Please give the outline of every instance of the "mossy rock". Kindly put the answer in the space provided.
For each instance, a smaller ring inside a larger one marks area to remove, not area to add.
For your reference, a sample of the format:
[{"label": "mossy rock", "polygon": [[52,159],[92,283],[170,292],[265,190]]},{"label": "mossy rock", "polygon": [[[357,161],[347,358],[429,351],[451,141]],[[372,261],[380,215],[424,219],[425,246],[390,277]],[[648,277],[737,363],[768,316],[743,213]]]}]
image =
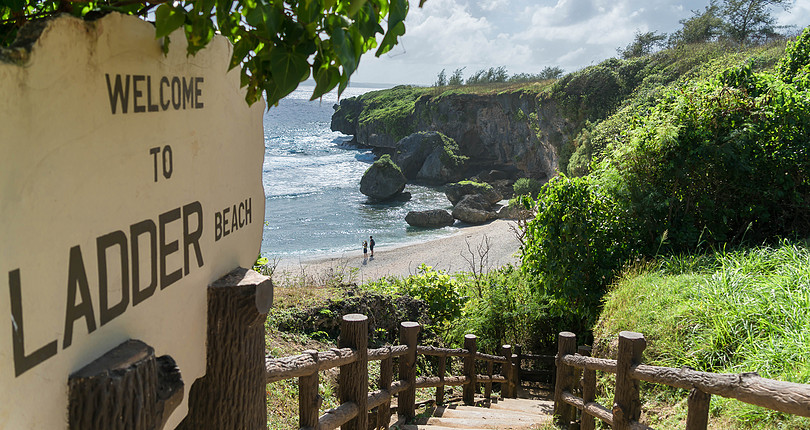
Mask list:
[{"label": "mossy rock", "polygon": [[471,181],[462,181],[456,183],[448,184],[445,189],[445,193],[451,203],[455,205],[462,200],[463,197],[467,195],[479,195],[491,204],[496,203],[503,199],[502,195],[490,185],[486,183],[475,182]]},{"label": "mossy rock", "polygon": [[391,159],[390,155],[386,154],[372,164],[366,171],[361,179],[360,186],[360,192],[374,200],[382,201],[394,198],[405,189],[406,179],[401,170]]}]

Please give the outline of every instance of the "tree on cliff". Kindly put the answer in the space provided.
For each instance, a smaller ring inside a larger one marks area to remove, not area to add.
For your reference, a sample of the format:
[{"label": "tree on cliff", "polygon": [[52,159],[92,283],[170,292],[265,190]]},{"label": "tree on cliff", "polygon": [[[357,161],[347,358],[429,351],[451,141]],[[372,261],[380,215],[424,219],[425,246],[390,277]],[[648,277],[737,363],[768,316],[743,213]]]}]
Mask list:
[{"label": "tree on cliff", "polygon": [[[164,38],[164,49],[169,49],[169,33],[182,28],[188,42],[188,53],[193,54],[206,46],[217,32],[226,37],[234,44],[231,67],[242,65],[242,85],[247,88],[246,101],[252,105],[265,91],[268,105],[275,105],[282,98],[297,88],[298,84],[311,76],[317,83],[311,98],[316,99],[337,87],[340,94],[347,87],[350,77],[356,70],[362,54],[376,48],[376,56],[384,54],[397,44],[397,38],[405,33],[404,21],[409,7],[408,0],[182,0],[177,2],[116,0],[78,2],[51,0],[0,0],[0,48],[12,45],[18,31],[24,24],[64,13],[91,20],[112,11],[144,17],[154,16],[157,38]],[[387,30],[380,25],[387,19]],[[420,7],[427,0],[419,0]],[[383,36],[378,44],[377,35]]]},{"label": "tree on cliff", "polygon": [[743,44],[763,40],[776,34],[775,19],[769,10],[773,5],[788,10],[792,7],[794,0],[725,0],[721,11],[724,18],[726,35],[733,41]]},{"label": "tree on cliff", "polygon": [[634,40],[624,48],[617,49],[617,51],[623,59],[627,59],[649,55],[657,48],[662,47],[667,36],[664,34],[660,34],[655,31],[651,32],[643,32],[637,31],[634,36]]},{"label": "tree on cliff", "polygon": [[723,21],[720,15],[720,7],[715,0],[712,0],[709,5],[705,7],[703,12],[696,10],[692,10],[693,16],[679,21],[683,27],[671,35],[670,34],[669,45],[674,46],[696,43],[703,43],[713,41],[722,34],[723,25]]}]

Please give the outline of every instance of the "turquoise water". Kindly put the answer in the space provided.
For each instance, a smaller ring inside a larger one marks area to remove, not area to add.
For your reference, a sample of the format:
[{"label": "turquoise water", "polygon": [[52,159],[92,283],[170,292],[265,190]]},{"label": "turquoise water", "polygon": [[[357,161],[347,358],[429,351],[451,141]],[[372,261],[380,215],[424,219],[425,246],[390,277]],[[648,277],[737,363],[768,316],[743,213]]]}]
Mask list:
[{"label": "turquoise water", "polygon": [[[264,115],[265,151],[263,180],[267,204],[262,249],[262,256],[307,258],[352,251],[361,250],[361,242],[373,234],[378,247],[423,241],[452,234],[456,227],[428,230],[409,227],[404,219],[408,211],[452,207],[442,191],[438,189],[407,184],[405,191],[412,193],[411,201],[371,205],[359,190],[359,179],[375,158],[369,149],[352,146],[349,142],[352,137],[330,130],[330,121],[337,98],[335,94],[328,94],[320,101],[308,102],[313,87],[303,86],[270,109]],[[342,97],[349,97],[369,91],[374,88],[353,87],[346,90]]]}]

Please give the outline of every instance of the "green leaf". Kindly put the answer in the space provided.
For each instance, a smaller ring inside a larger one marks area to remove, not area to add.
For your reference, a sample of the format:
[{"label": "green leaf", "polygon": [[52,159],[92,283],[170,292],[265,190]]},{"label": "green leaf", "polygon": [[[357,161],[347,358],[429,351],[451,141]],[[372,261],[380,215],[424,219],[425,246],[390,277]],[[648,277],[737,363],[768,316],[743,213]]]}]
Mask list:
[{"label": "green leaf", "polygon": [[348,12],[349,16],[354,16],[357,12],[359,10],[363,7],[366,2],[366,0],[350,0],[350,4]]},{"label": "green leaf", "polygon": [[352,74],[356,69],[358,63],[354,54],[355,50],[353,45],[351,36],[345,32],[343,28],[336,28],[332,34],[331,40],[334,51],[347,74]]},{"label": "green leaf", "polygon": [[277,91],[282,94],[280,98],[287,95],[295,89],[299,83],[309,77],[310,67],[305,56],[294,52],[287,51],[280,47],[276,47],[271,50],[269,57],[270,65],[270,69]]},{"label": "green leaf", "polygon": [[229,66],[229,70],[243,63],[244,59],[255,46],[252,44],[250,39],[246,38],[242,38],[234,44],[233,48],[233,52],[231,62]]},{"label": "green leaf", "polygon": [[392,0],[389,11],[388,18],[388,29],[375,55],[379,56],[389,51],[397,42],[397,37],[405,34],[405,29],[404,20],[408,12],[408,5],[407,0]]},{"label": "green leaf", "polygon": [[155,13],[156,38],[167,36],[174,31],[179,28],[184,24],[186,17],[186,11],[181,8],[176,8],[164,3],[158,7]]},{"label": "green leaf", "polygon": [[310,99],[311,100],[316,100],[333,89],[338,84],[340,77],[339,71],[333,67],[328,67],[326,68],[321,68],[314,76],[316,82],[316,86]]},{"label": "green leaf", "polygon": [[163,39],[161,48],[164,55],[167,55],[169,50],[170,42],[170,38],[167,34]]}]

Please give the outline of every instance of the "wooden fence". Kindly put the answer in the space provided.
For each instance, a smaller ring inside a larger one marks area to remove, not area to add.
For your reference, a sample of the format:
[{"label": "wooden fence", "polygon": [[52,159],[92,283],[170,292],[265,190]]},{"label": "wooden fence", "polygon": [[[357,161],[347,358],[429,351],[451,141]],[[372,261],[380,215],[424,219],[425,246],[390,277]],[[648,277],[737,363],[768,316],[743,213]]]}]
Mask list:
[{"label": "wooden fence", "polygon": [[[519,380],[520,357],[513,353],[510,345],[502,345],[501,355],[489,355],[477,351],[476,336],[466,334],[463,349],[451,349],[417,345],[417,337],[421,327],[416,322],[403,322],[400,326],[400,345],[368,350],[368,321],[366,315],[350,314],[342,318],[338,347],[327,351],[307,351],[301,355],[266,360],[267,383],[298,377],[299,391],[299,426],[303,429],[330,430],[339,427],[344,429],[365,430],[369,427],[368,411],[376,409],[375,420],[377,428],[387,428],[391,415],[391,399],[398,396],[396,411],[399,417],[410,421],[415,415],[415,389],[436,387],[436,403],[444,403],[444,386],[463,386],[463,402],[472,405],[478,384],[484,384],[484,397],[490,398],[493,383],[500,383],[502,397],[516,397]],[[339,406],[319,415],[322,398],[318,396],[319,372],[340,366],[338,386]],[[438,375],[416,377],[416,360],[418,354],[438,357]],[[379,390],[368,393],[368,361],[380,360]],[[463,375],[454,376],[447,373],[447,357],[463,358]],[[486,362],[486,374],[476,374],[476,360]],[[393,358],[398,358],[398,380],[393,380]],[[494,374],[495,364],[500,364],[500,374]],[[526,359],[542,359],[544,356],[527,356]]]},{"label": "wooden fence", "polygon": [[[567,427],[574,421],[577,408],[581,413],[580,430],[594,430],[595,423],[594,418],[598,418],[618,430],[650,428],[638,422],[642,408],[639,397],[639,380],[691,390],[687,402],[688,408],[686,430],[703,430],[707,427],[710,398],[712,394],[735,399],[751,404],[786,413],[810,417],[810,385],[785,382],[761,378],[755,373],[731,374],[719,374],[695,371],[687,368],[679,369],[645,365],[641,364],[641,355],[647,344],[642,334],[622,331],[619,335],[617,360],[591,358],[587,347],[577,348],[575,334],[568,332],[559,333],[554,413],[557,424]],[[616,381],[612,411],[595,402],[596,370],[616,374]],[[576,396],[574,392],[580,392],[581,397]]]}]

